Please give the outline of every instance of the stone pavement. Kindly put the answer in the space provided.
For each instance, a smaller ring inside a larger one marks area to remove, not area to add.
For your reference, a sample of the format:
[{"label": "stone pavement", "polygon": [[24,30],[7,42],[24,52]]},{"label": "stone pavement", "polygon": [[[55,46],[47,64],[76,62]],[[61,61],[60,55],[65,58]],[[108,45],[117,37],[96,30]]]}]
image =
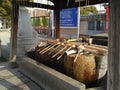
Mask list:
[{"label": "stone pavement", "polygon": [[4,63],[0,63],[0,90],[43,90],[39,87],[41,86],[39,86],[30,79],[21,73],[18,68],[14,69],[12,69],[8,66],[8,62],[2,62]]}]

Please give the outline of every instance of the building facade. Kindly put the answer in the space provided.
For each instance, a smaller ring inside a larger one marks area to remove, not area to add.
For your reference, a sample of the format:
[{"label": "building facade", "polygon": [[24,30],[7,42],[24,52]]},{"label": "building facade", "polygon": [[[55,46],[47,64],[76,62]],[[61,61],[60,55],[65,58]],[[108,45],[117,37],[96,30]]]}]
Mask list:
[{"label": "building facade", "polygon": [[[105,33],[107,32],[106,29],[106,15],[105,13],[102,13],[98,14],[84,15],[80,16],[80,22],[79,33],[82,34],[89,35],[93,35]],[[46,36],[46,34],[48,35],[52,35],[51,32],[52,34],[52,29],[51,31],[52,25],[52,18],[51,14],[50,17],[47,10],[34,10],[36,11],[32,12],[33,16],[31,17],[32,23],[32,25],[36,31],[37,30],[40,34],[43,34],[43,32]],[[78,27],[60,27],[60,37],[69,38],[76,38],[77,36],[78,31]],[[48,18],[49,16],[50,18],[50,19]],[[46,23],[49,22],[48,24]]]},{"label": "building facade", "polygon": [[105,31],[106,27],[105,29],[106,23],[105,18],[105,14],[95,14],[93,15],[81,16],[80,25],[80,34],[94,35],[97,34],[106,33],[106,29]]},{"label": "building facade", "polygon": [[[107,33],[106,28],[106,22],[105,17],[106,19],[105,13],[101,14],[96,14],[88,15],[80,16],[80,29],[79,30],[80,34],[89,35],[94,36],[92,35]],[[70,38],[76,38],[78,32],[78,28],[77,27],[75,28],[60,28],[60,31],[61,37]]]}]

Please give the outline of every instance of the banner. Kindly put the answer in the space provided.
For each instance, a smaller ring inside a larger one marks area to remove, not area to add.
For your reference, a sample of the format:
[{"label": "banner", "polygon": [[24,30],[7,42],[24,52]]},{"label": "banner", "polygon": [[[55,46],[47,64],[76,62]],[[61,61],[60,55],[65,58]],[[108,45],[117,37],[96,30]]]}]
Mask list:
[{"label": "banner", "polygon": [[108,27],[109,21],[109,7],[107,6],[105,6],[106,14],[106,26],[105,30],[108,31],[109,25]]},{"label": "banner", "polygon": [[69,9],[65,9],[60,11],[60,27],[77,27],[78,25],[77,21],[78,23],[78,8],[71,8]]}]

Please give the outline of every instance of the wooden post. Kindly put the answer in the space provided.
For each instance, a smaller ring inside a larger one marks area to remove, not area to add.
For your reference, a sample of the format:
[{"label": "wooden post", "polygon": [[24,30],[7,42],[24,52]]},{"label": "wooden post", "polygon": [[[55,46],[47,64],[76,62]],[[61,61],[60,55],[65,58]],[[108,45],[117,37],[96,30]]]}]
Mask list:
[{"label": "wooden post", "polygon": [[2,51],[1,40],[0,41],[0,57],[2,57]]},{"label": "wooden post", "polygon": [[60,10],[54,10],[54,16],[55,28],[55,36],[56,38],[60,38]]},{"label": "wooden post", "polygon": [[37,17],[38,21],[38,33],[40,33],[40,17]]},{"label": "wooden post", "polygon": [[43,27],[44,33],[46,36],[46,20],[44,15],[43,18],[43,25],[44,29]]},{"label": "wooden post", "polygon": [[120,90],[120,0],[115,0],[117,1],[111,0],[110,0],[110,4],[109,9],[110,12],[109,17],[109,31],[108,29],[109,33],[109,44],[108,42],[109,46],[108,59],[108,75],[107,79],[108,77],[107,84],[107,90]]},{"label": "wooden post", "polygon": [[10,45],[11,43],[10,50],[10,63],[12,66],[14,62],[15,64],[16,60],[16,53],[17,43],[17,39],[18,25],[18,21],[19,11],[19,7],[16,1],[17,0],[13,0],[12,7],[12,23],[11,36],[11,40]]}]

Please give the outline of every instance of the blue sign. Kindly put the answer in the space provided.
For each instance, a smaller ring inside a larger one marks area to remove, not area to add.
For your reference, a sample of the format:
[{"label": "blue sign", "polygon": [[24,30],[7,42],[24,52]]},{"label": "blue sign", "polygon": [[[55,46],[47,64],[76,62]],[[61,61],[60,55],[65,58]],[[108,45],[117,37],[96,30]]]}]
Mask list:
[{"label": "blue sign", "polygon": [[65,9],[60,11],[60,26],[63,27],[77,27],[77,23],[78,19],[77,21],[78,17],[78,8],[71,8],[69,9]]}]

